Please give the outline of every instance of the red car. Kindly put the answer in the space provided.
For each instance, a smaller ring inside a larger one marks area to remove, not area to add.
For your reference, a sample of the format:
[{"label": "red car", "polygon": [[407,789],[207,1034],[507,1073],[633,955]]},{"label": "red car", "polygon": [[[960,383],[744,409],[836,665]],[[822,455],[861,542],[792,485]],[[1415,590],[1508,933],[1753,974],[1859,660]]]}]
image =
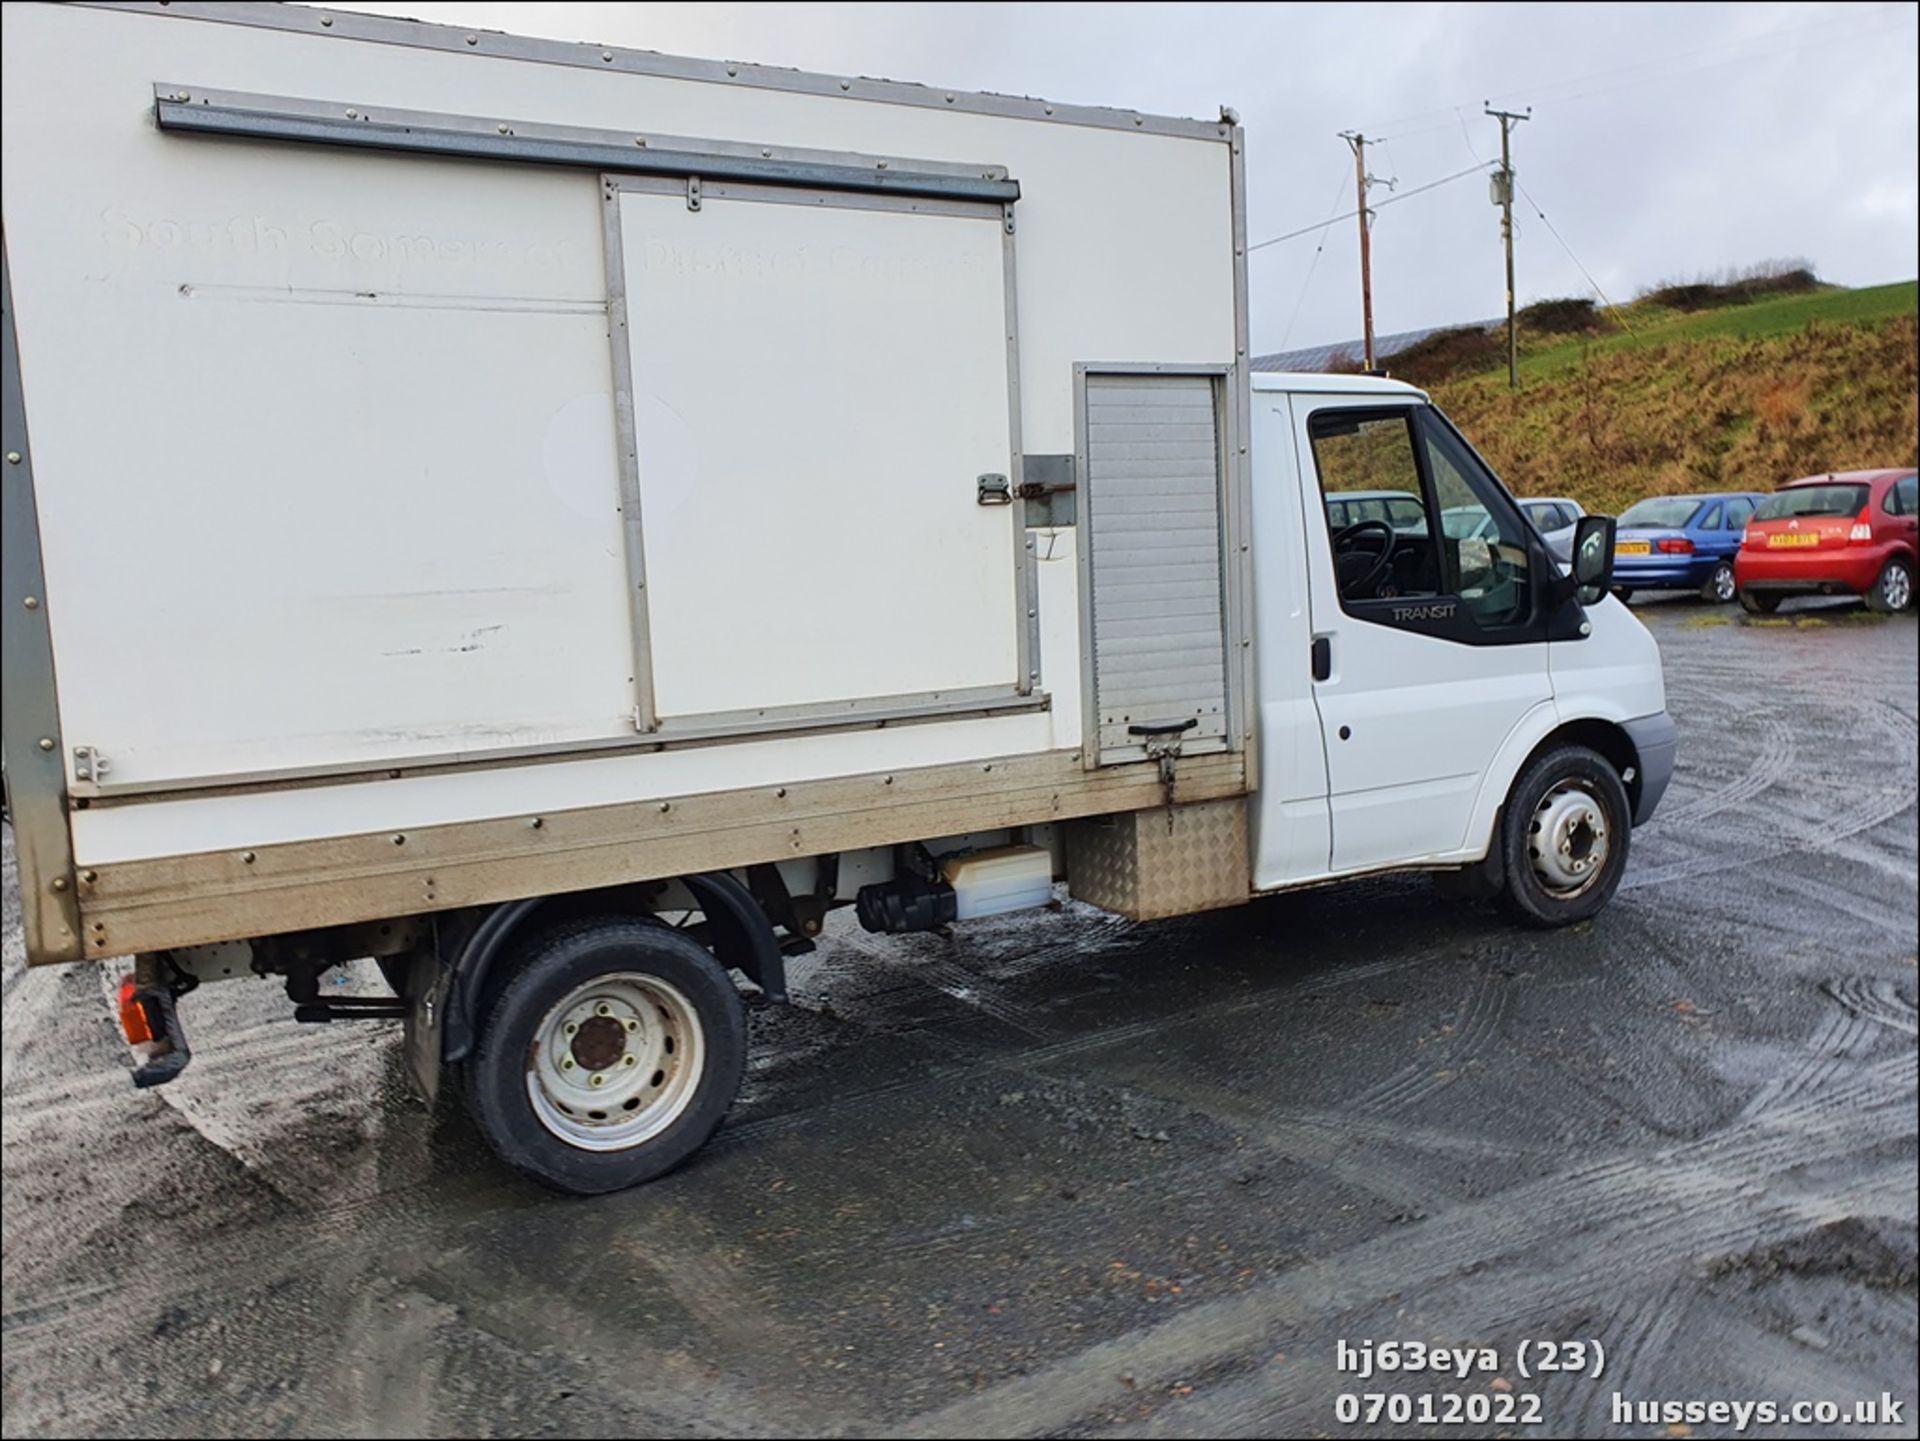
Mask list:
[{"label": "red car", "polygon": [[1873,611],[1900,612],[1912,604],[1920,513],[1915,469],[1890,469],[1834,473],[1792,481],[1765,499],[1755,511],[1734,562],[1739,603],[1751,614],[1771,614],[1785,598],[1796,595],[1859,595]]}]

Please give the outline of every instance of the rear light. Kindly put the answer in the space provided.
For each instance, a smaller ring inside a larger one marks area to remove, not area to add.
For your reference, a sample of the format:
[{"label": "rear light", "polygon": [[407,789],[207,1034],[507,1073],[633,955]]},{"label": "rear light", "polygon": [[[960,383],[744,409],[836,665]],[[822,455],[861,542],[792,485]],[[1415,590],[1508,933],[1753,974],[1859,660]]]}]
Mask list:
[{"label": "rear light", "polygon": [[136,982],[131,974],[121,979],[118,990],[118,1008],[120,1024],[127,1041],[134,1045],[149,1043],[155,1039],[145,1008],[136,995]]},{"label": "rear light", "polygon": [[1660,553],[1667,554],[1691,554],[1696,549],[1690,540],[1683,538],[1666,538],[1658,541],[1657,548]]},{"label": "rear light", "polygon": [[1869,520],[1870,507],[1863,508],[1849,532],[1848,538],[1850,543],[1871,543],[1873,536],[1872,527]]},{"label": "rear light", "polygon": [[1743,544],[1748,545],[1758,545],[1762,543],[1762,534],[1757,527],[1748,527],[1744,533]]}]

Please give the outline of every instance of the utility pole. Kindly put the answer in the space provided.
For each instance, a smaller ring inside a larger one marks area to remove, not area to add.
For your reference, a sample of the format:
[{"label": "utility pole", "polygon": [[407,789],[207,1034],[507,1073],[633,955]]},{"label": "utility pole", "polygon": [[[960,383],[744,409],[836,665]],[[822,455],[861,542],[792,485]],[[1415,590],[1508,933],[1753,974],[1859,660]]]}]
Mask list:
[{"label": "utility pole", "polygon": [[1366,137],[1358,132],[1343,132],[1341,137],[1347,140],[1355,158],[1360,261],[1363,307],[1363,340],[1365,368],[1370,372],[1376,368],[1371,288],[1369,214],[1367,202],[1368,180],[1365,164]]},{"label": "utility pole", "polygon": [[1507,345],[1510,388],[1517,388],[1517,336],[1512,214],[1514,175],[1510,153],[1510,134],[1512,126],[1530,118],[1531,107],[1524,113],[1495,111],[1487,101],[1484,113],[1499,120],[1501,128],[1501,167],[1495,179],[1496,202],[1503,208],[1501,228],[1505,254],[1507,323]]}]

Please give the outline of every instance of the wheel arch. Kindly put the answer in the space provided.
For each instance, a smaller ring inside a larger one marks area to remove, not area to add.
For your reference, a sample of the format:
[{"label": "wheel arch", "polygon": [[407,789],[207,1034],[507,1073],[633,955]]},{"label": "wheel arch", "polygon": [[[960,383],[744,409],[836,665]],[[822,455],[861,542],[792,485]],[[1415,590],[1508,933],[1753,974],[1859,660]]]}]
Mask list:
[{"label": "wheel arch", "polygon": [[1510,734],[1484,779],[1473,815],[1470,835],[1483,859],[1494,845],[1498,818],[1517,779],[1538,756],[1557,746],[1569,744],[1586,746],[1604,757],[1621,776],[1633,815],[1640,816],[1645,776],[1638,747],[1622,722],[1593,714],[1565,719],[1550,705],[1537,708]]},{"label": "wheel arch", "polygon": [[[594,913],[651,914],[648,887],[626,885],[510,901],[493,906],[444,962],[447,971],[441,1058],[448,1062],[462,1061],[471,1053],[478,1033],[482,1003],[500,977],[512,941],[537,919],[542,922]],[[730,872],[713,872],[670,878],[688,887],[708,919],[710,948],[722,965],[742,972],[776,1003],[787,1000],[784,959],[771,922],[744,883]]]}]

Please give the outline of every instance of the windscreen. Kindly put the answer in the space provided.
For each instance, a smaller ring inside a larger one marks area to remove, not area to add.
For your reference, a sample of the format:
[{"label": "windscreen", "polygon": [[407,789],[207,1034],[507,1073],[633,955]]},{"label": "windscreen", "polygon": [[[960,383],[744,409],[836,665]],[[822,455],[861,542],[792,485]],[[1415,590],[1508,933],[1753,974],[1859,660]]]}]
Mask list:
[{"label": "windscreen", "polygon": [[1702,503],[1696,499],[1684,497],[1667,497],[1644,500],[1633,505],[1619,516],[1617,523],[1619,529],[1635,528],[1685,528],[1699,510]]},{"label": "windscreen", "polygon": [[1868,488],[1862,485],[1832,484],[1795,487],[1777,492],[1764,500],[1755,512],[1755,520],[1768,520],[1802,516],[1853,516],[1867,506]]}]

